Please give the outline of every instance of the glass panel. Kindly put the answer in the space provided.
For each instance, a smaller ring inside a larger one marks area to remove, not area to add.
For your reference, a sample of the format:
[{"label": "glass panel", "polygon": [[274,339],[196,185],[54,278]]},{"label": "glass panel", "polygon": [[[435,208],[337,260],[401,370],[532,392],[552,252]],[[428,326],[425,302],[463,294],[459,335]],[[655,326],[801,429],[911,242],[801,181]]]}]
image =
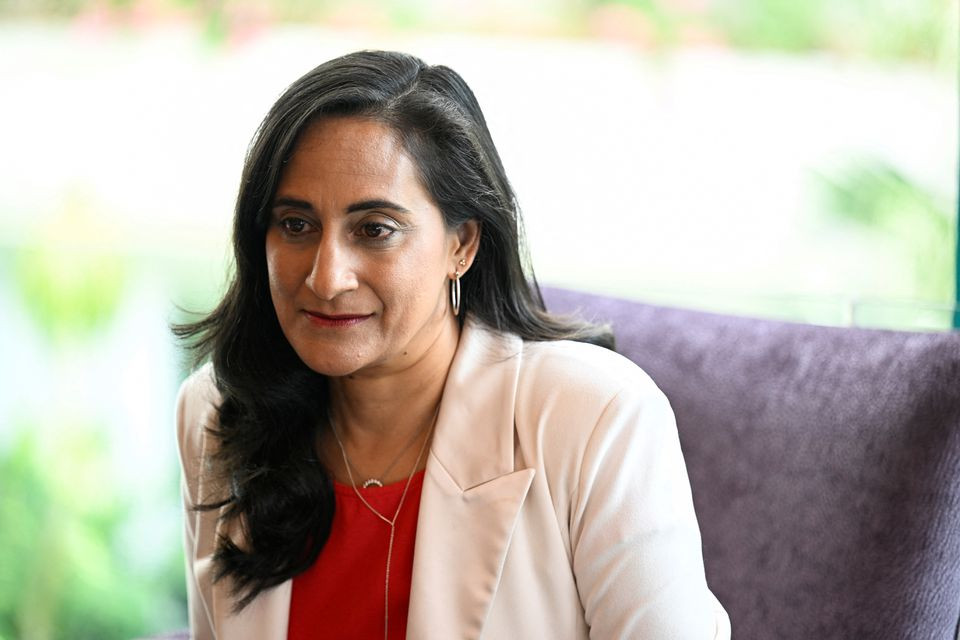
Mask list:
[{"label": "glass panel", "polygon": [[910,331],[954,331],[960,322],[960,307],[942,304],[892,300],[807,296],[767,296],[740,294],[723,294],[715,292],[678,292],[652,291],[626,297],[650,303],[688,308],[712,312],[832,326],[845,326]]}]

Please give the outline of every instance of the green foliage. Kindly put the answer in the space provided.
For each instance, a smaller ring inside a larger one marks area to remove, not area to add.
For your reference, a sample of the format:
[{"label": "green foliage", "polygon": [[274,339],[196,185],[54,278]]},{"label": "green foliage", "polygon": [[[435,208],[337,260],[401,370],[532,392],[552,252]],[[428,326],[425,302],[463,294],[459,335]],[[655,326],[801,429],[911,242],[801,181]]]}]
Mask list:
[{"label": "green foliage", "polygon": [[789,51],[828,50],[846,54],[855,53],[871,58],[935,62],[942,59],[945,49],[955,50],[956,32],[952,0],[806,0],[800,3],[793,0],[718,0],[712,12],[712,20],[735,46],[750,49],[769,49]]},{"label": "green foliage", "polygon": [[[683,42],[683,27],[693,27],[694,33],[710,33],[736,47],[793,52],[824,50],[870,58],[907,60],[938,64],[949,71],[957,70],[957,0],[550,0],[541,3],[540,31],[581,32],[595,9],[611,5],[626,7],[648,19],[660,46]],[[109,14],[121,25],[134,14],[153,16],[158,20],[170,15],[188,15],[198,23],[207,42],[216,46],[228,42],[232,28],[248,23],[251,15],[262,21],[321,24],[332,16],[351,15],[362,23],[364,16],[375,16],[375,27],[389,26],[397,29],[461,27],[499,25],[500,29],[511,30],[511,13],[494,5],[479,12],[471,3],[439,4],[416,0],[272,0],[262,3],[187,0],[0,0],[0,17],[38,17],[71,18],[95,11]]]},{"label": "green foliage", "polygon": [[16,248],[13,257],[13,283],[34,323],[56,344],[82,339],[104,328],[115,314],[124,293],[128,265],[123,256],[103,251],[103,245],[111,242],[109,229],[98,228],[97,216],[80,200],[74,198],[42,226],[43,232],[38,231],[35,244]]},{"label": "green foliage", "polygon": [[88,0],[0,0],[0,15],[7,16],[30,16],[41,15],[56,18],[72,17],[81,11],[90,4]]},{"label": "green foliage", "polygon": [[25,309],[30,313],[36,325],[42,329],[56,342],[88,335],[104,327],[113,316],[121,297],[124,281],[124,263],[119,257],[80,249],[46,246],[19,249],[14,260],[15,283],[21,294]]},{"label": "green foliage", "polygon": [[402,1],[392,1],[389,7],[388,14],[393,25],[400,29],[411,29],[423,24],[429,23],[429,15],[422,3],[416,2],[406,2]]},{"label": "green foliage", "polygon": [[172,610],[162,604],[181,597],[179,587],[171,593],[167,566],[159,577],[161,589],[151,582],[151,577],[137,574],[124,564],[118,537],[122,525],[129,516],[131,505],[118,498],[103,459],[104,442],[95,429],[70,423],[62,425],[50,443],[37,436],[37,425],[21,424],[12,446],[0,456],[0,477],[4,486],[0,498],[0,562],[0,637],[24,640],[103,640],[129,638],[171,622],[159,619],[156,612]]},{"label": "green foliage", "polygon": [[915,300],[950,304],[954,303],[954,268],[957,219],[947,198],[939,197],[914,182],[889,164],[873,159],[852,164],[833,176],[820,176],[821,191],[825,198],[827,212],[837,221],[854,224],[886,236],[900,249],[900,256],[912,272],[913,291],[909,294]]},{"label": "green foliage", "polygon": [[733,44],[748,48],[760,48],[799,51],[818,48],[824,45],[826,9],[830,4],[828,0],[807,0],[800,2],[793,0],[726,0],[718,3],[715,12],[716,20]]},{"label": "green foliage", "polygon": [[219,5],[215,5],[204,18],[204,24],[203,28],[204,38],[207,43],[218,45],[223,44],[227,39],[229,35],[229,27],[226,16],[223,10]]}]

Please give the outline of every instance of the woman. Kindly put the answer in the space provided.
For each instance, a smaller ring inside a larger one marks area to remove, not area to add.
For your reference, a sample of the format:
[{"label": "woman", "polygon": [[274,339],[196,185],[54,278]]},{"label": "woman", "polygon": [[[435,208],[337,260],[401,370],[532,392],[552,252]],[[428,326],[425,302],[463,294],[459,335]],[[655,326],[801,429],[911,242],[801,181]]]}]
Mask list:
[{"label": "woman", "polygon": [[325,63],[291,85],[266,116],[248,152],[233,225],[236,272],[225,298],[208,317],[177,332],[193,339],[199,360],[212,361],[185,382],[178,399],[178,433],[183,471],[190,620],[196,638],[728,638],[727,616],[705,585],[698,530],[670,406],[651,380],[631,362],[593,343],[613,347],[610,331],[546,313],[533,275],[523,269],[517,203],[473,93],[454,71],[399,53],[359,52]]}]

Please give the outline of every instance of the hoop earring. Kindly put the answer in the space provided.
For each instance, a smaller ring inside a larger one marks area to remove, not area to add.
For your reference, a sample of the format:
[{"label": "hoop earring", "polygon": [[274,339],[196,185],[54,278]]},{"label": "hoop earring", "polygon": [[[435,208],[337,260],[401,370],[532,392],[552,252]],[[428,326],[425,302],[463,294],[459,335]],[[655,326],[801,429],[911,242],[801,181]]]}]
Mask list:
[{"label": "hoop earring", "polygon": [[461,298],[460,279],[461,275],[459,271],[455,271],[454,277],[451,280],[450,285],[451,303],[454,316],[458,316],[460,310]]}]

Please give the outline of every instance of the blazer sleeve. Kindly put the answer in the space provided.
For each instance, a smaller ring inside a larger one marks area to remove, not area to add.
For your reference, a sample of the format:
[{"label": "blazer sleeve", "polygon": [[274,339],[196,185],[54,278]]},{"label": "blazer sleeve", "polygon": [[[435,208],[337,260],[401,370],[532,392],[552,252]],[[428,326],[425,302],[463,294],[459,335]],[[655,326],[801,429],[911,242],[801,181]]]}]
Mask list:
[{"label": "blazer sleeve", "polygon": [[195,373],[181,385],[176,402],[176,425],[181,467],[181,490],[183,509],[183,535],[188,603],[188,610],[191,638],[198,640],[213,640],[215,636],[211,622],[212,618],[209,608],[211,586],[208,582],[209,572],[201,569],[202,565],[209,564],[214,544],[212,533],[215,526],[216,512],[195,510],[195,506],[204,501],[202,472],[205,467],[206,427],[215,413],[218,402],[211,369],[209,365]]},{"label": "blazer sleeve", "polygon": [[684,461],[681,452],[673,412],[665,396],[648,377],[637,370],[639,380],[615,394],[603,409],[585,446],[570,508],[570,540],[574,571],[591,639],[661,638],[679,640],[729,639],[730,629],[728,616],[707,586],[704,573],[700,536]]}]

